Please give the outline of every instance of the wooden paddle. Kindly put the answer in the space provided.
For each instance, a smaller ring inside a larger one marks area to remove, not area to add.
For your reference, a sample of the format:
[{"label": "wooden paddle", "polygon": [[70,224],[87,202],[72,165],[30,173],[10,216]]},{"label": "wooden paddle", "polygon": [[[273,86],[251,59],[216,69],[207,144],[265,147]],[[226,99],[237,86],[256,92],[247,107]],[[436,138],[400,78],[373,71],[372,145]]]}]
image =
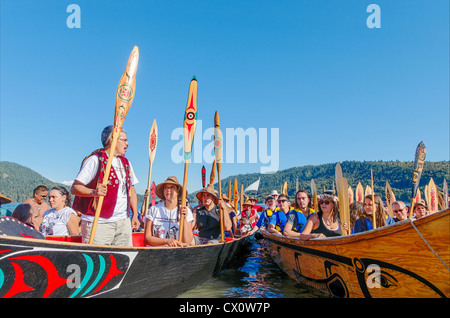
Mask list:
[{"label": "wooden paddle", "polygon": [[210,185],[214,187],[215,175],[216,166],[216,162],[214,159],[213,163],[210,176]]},{"label": "wooden paddle", "polygon": [[[102,184],[106,186],[108,181],[112,163],[118,138],[122,129],[123,123],[134,99],[136,80],[136,74],[139,57],[139,50],[137,46],[134,46],[127,63],[126,68],[119,82],[116,92],[114,119],[114,127],[112,133],[112,139],[109,154],[102,182]],[[89,244],[92,244],[94,239],[102,206],[103,204],[104,196],[99,196],[89,241]]]},{"label": "wooden paddle", "polygon": [[288,194],[287,189],[287,181],[286,181],[283,186],[282,191],[283,194],[287,195]]},{"label": "wooden paddle", "polygon": [[443,209],[447,209],[449,206],[449,192],[448,185],[446,179],[444,179],[443,188]]},{"label": "wooden paddle", "polygon": [[430,178],[430,179],[427,190],[427,201],[430,214],[432,214],[438,211],[438,190],[433,178]]},{"label": "wooden paddle", "polygon": [[317,214],[318,211],[318,195],[316,185],[314,179],[311,179],[311,194],[313,201],[314,209]]},{"label": "wooden paddle", "polygon": [[[237,214],[238,208],[239,195],[238,190],[238,185],[237,180],[235,177],[234,186],[234,194],[233,196],[234,206],[236,214]],[[241,212],[242,214],[242,211]]]},{"label": "wooden paddle", "polygon": [[[184,159],[185,161],[184,174],[182,195],[181,202],[181,206],[184,207],[186,206],[187,185],[188,173],[189,161],[191,157],[192,145],[194,137],[197,121],[197,89],[198,85],[196,77],[194,76],[191,81],[190,84],[186,109],[184,119]],[[184,214],[181,214],[180,220],[179,231],[179,242],[183,241],[182,240],[184,225]]]},{"label": "wooden paddle", "polygon": [[385,191],[386,199],[386,203],[388,212],[391,217],[394,218],[393,208],[392,207],[392,203],[396,201],[395,195],[394,194],[392,190],[388,181],[386,181]]},{"label": "wooden paddle", "polygon": [[411,219],[413,215],[414,206],[416,202],[416,196],[420,180],[424,165],[424,163],[426,155],[426,149],[425,145],[422,140],[417,147],[415,152],[414,171],[412,183],[411,205],[409,211],[409,218]]},{"label": "wooden paddle", "polygon": [[[339,200],[339,214],[341,222],[341,227],[343,230],[343,223],[346,222],[348,227],[350,226],[350,222],[347,219],[347,215],[349,215],[348,210],[349,212],[348,188],[348,184],[343,176],[342,170],[340,165],[341,164],[337,163],[335,169],[335,173],[336,189]],[[346,236],[348,233],[348,231],[345,231]]]},{"label": "wooden paddle", "polygon": [[202,174],[202,188],[205,189],[206,175],[206,169],[204,165],[203,164],[201,172]]},{"label": "wooden paddle", "polygon": [[377,227],[376,222],[377,218],[376,213],[376,207],[374,193],[374,184],[373,173],[373,169],[371,169],[371,180],[372,190],[371,194],[372,198],[372,207],[373,225],[373,229],[376,229]]},{"label": "wooden paddle", "polygon": [[152,206],[154,206],[156,203],[156,192],[155,194],[156,186],[154,181],[153,181],[151,186],[150,189],[150,194]]},{"label": "wooden paddle", "polygon": [[[218,183],[218,190],[219,198],[222,199],[221,182],[221,173],[222,151],[222,134],[220,128],[220,120],[218,112],[216,110],[214,120],[214,143],[215,161],[217,169]],[[224,213],[221,207],[220,209],[220,221],[221,241],[224,242]]]},{"label": "wooden paddle", "polygon": [[364,189],[360,181],[357,186],[355,195],[356,197],[356,201],[363,202],[364,200]]},{"label": "wooden paddle", "polygon": [[152,167],[154,160],[156,152],[158,137],[158,132],[156,120],[155,118],[154,120],[151,127],[149,137],[149,166],[148,181],[146,194],[144,198],[144,207],[142,215],[144,216],[147,215],[148,211],[151,183]]}]

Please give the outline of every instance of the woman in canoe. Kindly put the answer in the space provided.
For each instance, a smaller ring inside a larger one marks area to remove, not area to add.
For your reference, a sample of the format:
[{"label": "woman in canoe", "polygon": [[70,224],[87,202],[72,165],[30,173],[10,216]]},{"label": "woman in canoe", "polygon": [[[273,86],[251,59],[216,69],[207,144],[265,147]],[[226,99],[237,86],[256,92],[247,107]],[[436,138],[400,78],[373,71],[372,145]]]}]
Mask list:
[{"label": "woman in canoe", "polygon": [[300,236],[300,239],[305,240],[312,238],[318,238],[338,236],[342,236],[342,229],[340,224],[338,198],[333,191],[327,191],[320,196],[319,201],[319,211],[311,215],[308,220]]},{"label": "woman in canoe", "polygon": [[52,188],[49,194],[49,203],[52,208],[45,212],[39,230],[43,235],[56,235],[60,236],[75,235],[79,235],[81,231],[80,224],[80,219],[75,211],[71,207],[71,195],[63,186],[57,186]]},{"label": "woman in canoe", "polygon": [[148,245],[153,246],[183,247],[187,245],[179,241],[180,213],[185,214],[182,238],[189,246],[193,242],[192,224],[194,218],[191,211],[186,207],[180,207],[179,199],[183,188],[179,183],[176,177],[168,177],[166,181],[156,186],[155,193],[162,201],[151,207],[144,219],[145,225],[145,240]]},{"label": "woman in canoe", "polygon": [[[355,222],[354,233],[358,233],[374,229],[373,228],[373,208],[372,195],[370,194],[365,196],[364,201],[364,211],[363,215],[358,218]],[[376,226],[377,228],[385,226],[391,224],[395,223],[394,219],[387,215],[382,200],[379,195],[374,195],[375,203]]]}]

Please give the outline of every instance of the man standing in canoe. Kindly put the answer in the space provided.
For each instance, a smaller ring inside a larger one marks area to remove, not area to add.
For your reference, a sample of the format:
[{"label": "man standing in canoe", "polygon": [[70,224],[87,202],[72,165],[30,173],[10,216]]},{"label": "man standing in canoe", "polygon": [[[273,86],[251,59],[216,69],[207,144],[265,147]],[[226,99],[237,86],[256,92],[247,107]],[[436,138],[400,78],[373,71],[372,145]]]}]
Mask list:
[{"label": "man standing in canoe", "polygon": [[198,236],[194,236],[195,245],[199,245],[209,243],[217,243],[221,238],[220,213],[221,208],[223,212],[224,226],[224,231],[228,231],[231,232],[232,224],[229,214],[233,209],[228,206],[223,199],[219,199],[214,190],[211,184],[197,193],[197,198],[202,201],[204,205],[197,210],[196,223],[198,228],[199,234]]},{"label": "man standing in canoe", "polygon": [[[107,127],[102,131],[101,140],[104,148],[95,151],[83,161],[82,166],[71,188],[71,192],[75,197],[73,204],[73,209],[82,213],[81,222],[81,232],[84,243],[88,243],[90,236],[99,196],[104,196],[103,202],[93,244],[103,245],[132,246],[132,228],[137,230],[139,226],[137,204],[137,197],[134,186],[138,181],[134,173],[131,163],[125,158],[128,142],[126,133],[122,128],[116,147],[111,167],[109,180],[107,186],[102,184],[103,176],[105,172],[112,139],[113,125]],[[130,221],[130,208],[133,215]]]}]

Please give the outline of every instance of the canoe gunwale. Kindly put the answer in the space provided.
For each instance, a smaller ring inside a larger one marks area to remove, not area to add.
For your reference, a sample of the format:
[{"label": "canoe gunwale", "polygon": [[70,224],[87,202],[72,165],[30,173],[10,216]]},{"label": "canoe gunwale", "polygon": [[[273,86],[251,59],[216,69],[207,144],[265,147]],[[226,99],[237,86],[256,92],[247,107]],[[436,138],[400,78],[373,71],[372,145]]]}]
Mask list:
[{"label": "canoe gunwale", "polygon": [[[298,238],[281,236],[269,233],[264,230],[260,232],[268,242],[271,256],[277,265],[289,276],[303,285],[309,286],[336,297],[399,297],[403,298],[416,297],[450,297],[450,272],[449,268],[450,258],[450,208],[416,220],[407,220],[366,232],[339,237],[314,239],[304,241]],[[368,283],[370,274],[369,269],[372,265],[380,269],[378,281],[384,280],[386,287],[374,288]]]}]

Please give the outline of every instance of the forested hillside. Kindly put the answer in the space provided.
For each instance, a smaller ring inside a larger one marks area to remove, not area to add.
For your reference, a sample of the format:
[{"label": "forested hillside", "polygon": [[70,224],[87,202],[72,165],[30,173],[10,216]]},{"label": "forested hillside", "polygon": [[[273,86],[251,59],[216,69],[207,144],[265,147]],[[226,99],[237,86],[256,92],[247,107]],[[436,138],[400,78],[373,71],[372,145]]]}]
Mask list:
[{"label": "forested hillside", "polygon": [[[243,174],[222,179],[222,193],[228,193],[229,180],[233,190],[235,177],[240,189],[242,184],[246,187],[260,178],[260,184],[257,194],[253,191],[245,194],[256,195],[260,203],[273,190],[280,192],[284,182],[288,182],[288,194],[293,197],[296,190],[296,181],[298,177],[300,189],[310,190],[311,178],[314,180],[319,193],[326,189],[333,189],[336,163],[317,165],[311,165],[286,169],[273,174]],[[388,180],[398,200],[410,201],[413,172],[413,162],[383,161],[372,162],[368,161],[361,162],[353,161],[346,161],[341,163],[343,174],[354,191],[359,181],[364,187],[371,184],[371,169],[373,169],[375,192],[384,198],[386,181]],[[0,161],[0,192],[10,198],[15,202],[22,202],[31,196],[34,188],[39,184],[43,184],[50,188],[58,184],[42,176],[31,169],[12,162]],[[450,161],[442,161],[438,162],[425,162],[424,168],[420,182],[420,188],[421,192],[432,177],[438,187],[442,191],[444,177],[449,183],[450,177]],[[191,193],[189,197],[192,202],[196,202],[195,193]],[[138,194],[138,201],[142,202],[143,196]],[[207,171],[207,179],[209,179],[210,167]],[[71,186],[64,185],[68,190]],[[217,191],[217,182],[214,187]]]},{"label": "forested hillside", "polygon": [[[229,181],[231,181],[231,188],[234,189],[234,180],[236,177],[240,191],[240,185],[243,184],[245,188],[260,178],[260,185],[256,196],[259,202],[264,201],[264,199],[272,190],[276,190],[280,193],[283,185],[287,180],[288,188],[288,196],[293,197],[296,191],[296,181],[298,177],[299,189],[306,189],[309,193],[310,189],[311,179],[313,179],[320,194],[324,189],[333,189],[333,184],[335,176],[335,169],[336,163],[316,165],[316,166],[311,165],[292,168],[280,171],[274,174],[244,174],[226,178],[222,182],[222,192],[227,194]],[[371,169],[373,169],[374,183],[375,192],[384,199],[386,182],[388,181],[397,199],[409,202],[411,194],[413,171],[413,162],[387,161],[388,162],[378,161],[366,161],[362,162],[354,161],[346,161],[341,163],[343,174],[354,191],[359,181],[365,187],[371,184]],[[440,190],[442,190],[444,178],[449,182],[450,176],[450,161],[441,161],[439,162],[425,162],[424,168],[420,182],[420,189],[422,192],[432,177]],[[194,200],[194,193],[189,197]],[[218,190],[217,182],[214,189]],[[248,194],[255,195],[254,191]],[[208,176],[211,171],[207,171]]]}]

